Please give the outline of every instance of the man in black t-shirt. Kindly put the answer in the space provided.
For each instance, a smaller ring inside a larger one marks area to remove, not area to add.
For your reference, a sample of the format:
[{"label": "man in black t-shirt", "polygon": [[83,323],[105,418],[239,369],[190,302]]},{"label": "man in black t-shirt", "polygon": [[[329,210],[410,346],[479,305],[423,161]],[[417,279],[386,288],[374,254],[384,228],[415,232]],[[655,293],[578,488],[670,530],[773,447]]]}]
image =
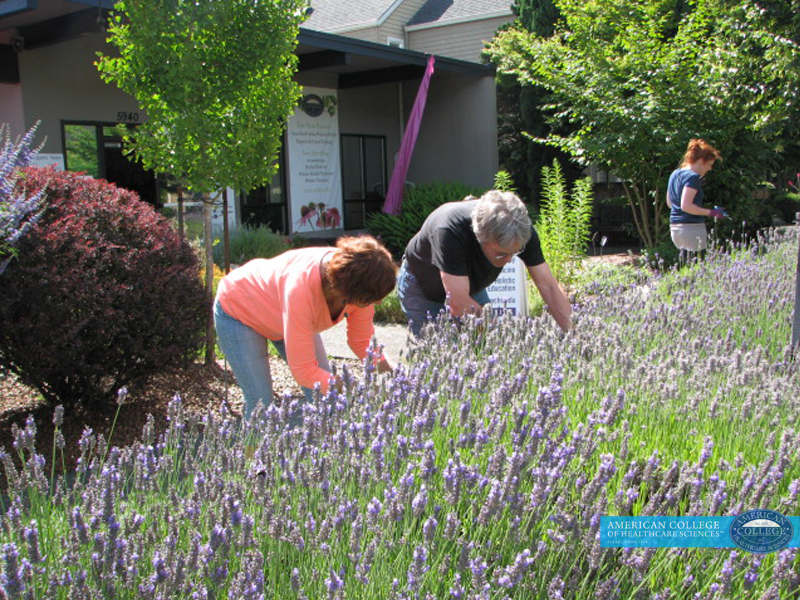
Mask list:
[{"label": "man in black t-shirt", "polygon": [[489,300],[486,289],[500,274],[504,266],[518,256],[523,260],[549,311],[563,331],[571,329],[571,305],[544,260],[538,236],[531,223],[525,206],[514,193],[492,190],[479,199],[469,197],[463,201],[444,204],[430,214],[419,231],[408,244],[398,278],[398,295],[414,336],[418,336],[424,324],[446,307],[455,318],[468,313],[478,313]]}]

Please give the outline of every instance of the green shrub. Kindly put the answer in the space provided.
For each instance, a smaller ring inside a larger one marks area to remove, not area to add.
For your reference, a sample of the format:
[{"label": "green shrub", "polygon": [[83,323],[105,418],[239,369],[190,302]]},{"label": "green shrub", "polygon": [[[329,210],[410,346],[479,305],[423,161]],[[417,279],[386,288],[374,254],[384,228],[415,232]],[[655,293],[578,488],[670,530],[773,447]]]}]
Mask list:
[{"label": "green shrub", "polygon": [[[232,264],[242,264],[254,258],[270,258],[278,255],[295,246],[295,244],[284,235],[274,232],[267,227],[256,227],[242,226],[232,231],[230,235],[230,247],[229,256]],[[215,243],[213,251],[215,265],[223,266],[223,243]]]},{"label": "green shrub", "polygon": [[571,198],[567,194],[566,183],[559,163],[554,160],[552,168],[545,166],[542,170],[543,196],[540,214],[536,229],[541,241],[543,251],[549,266],[557,280],[564,284],[570,283],[576,269],[578,259],[583,256],[590,238],[590,224],[593,200],[592,183],[589,177],[575,181]]},{"label": "green shrub", "polygon": [[374,321],[381,323],[386,323],[407,324],[407,319],[401,307],[399,299],[396,290],[392,290],[392,292],[378,304],[375,305],[375,314]]},{"label": "green shrub", "polygon": [[465,184],[452,182],[447,183],[439,182],[426,184],[421,184],[404,192],[400,215],[396,216],[380,212],[369,215],[366,220],[366,229],[373,235],[381,240],[397,260],[401,258],[409,241],[419,230],[429,214],[444,203],[461,200],[470,195],[479,196],[485,192],[479,188]]},{"label": "green shrub", "polygon": [[36,388],[47,401],[69,407],[78,404],[102,404],[114,400],[120,387],[140,382],[168,366],[177,366],[192,361],[202,347],[207,308],[196,254],[161,215],[131,192],[103,181],[51,169],[28,168],[18,182],[18,191],[28,196],[44,189],[46,208],[40,219],[20,241],[18,260],[11,262],[0,286],[0,364],[17,375],[23,383]]},{"label": "green shrub", "polygon": [[500,191],[512,192],[516,194],[517,192],[512,176],[506,170],[500,170],[495,174],[494,179],[493,188]]},{"label": "green shrub", "polygon": [[655,247],[650,249],[646,248],[642,250],[643,261],[649,268],[660,271],[664,271],[677,264],[680,257],[680,252],[674,244],[672,240],[669,236],[662,238]]},{"label": "green shrub", "polygon": [[796,219],[796,215],[800,210],[800,193],[786,192],[773,195],[771,203],[774,208],[774,213],[787,223],[794,223]]},{"label": "green shrub", "polygon": [[617,293],[643,283],[651,274],[646,268],[629,265],[616,265],[598,261],[593,262],[584,261],[573,282],[575,295],[579,297],[588,296],[606,296]]}]

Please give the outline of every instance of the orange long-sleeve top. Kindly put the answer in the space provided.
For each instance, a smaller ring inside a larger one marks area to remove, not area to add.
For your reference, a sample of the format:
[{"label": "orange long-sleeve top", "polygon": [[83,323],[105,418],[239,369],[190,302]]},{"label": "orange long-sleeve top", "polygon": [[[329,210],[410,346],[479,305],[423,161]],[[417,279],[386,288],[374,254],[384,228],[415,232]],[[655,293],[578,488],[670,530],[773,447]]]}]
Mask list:
[{"label": "orange long-sleeve top", "polygon": [[330,373],[320,367],[315,354],[314,335],[331,327],[347,318],[347,343],[359,359],[365,358],[374,330],[373,321],[374,309],[372,305],[362,308],[347,303],[336,321],[332,320],[323,292],[320,268],[323,259],[336,250],[326,247],[312,247],[287,251],[271,259],[254,259],[230,272],[219,283],[217,297],[225,312],[270,340],[284,340],[288,365],[293,376],[300,385],[311,388],[319,382],[323,393],[328,390]]}]

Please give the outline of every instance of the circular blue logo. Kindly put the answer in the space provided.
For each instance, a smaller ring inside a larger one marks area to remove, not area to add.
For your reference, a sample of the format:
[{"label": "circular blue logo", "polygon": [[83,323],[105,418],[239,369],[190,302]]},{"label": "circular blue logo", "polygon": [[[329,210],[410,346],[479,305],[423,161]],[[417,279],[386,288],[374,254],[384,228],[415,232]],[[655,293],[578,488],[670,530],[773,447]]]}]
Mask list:
[{"label": "circular blue logo", "polygon": [[309,94],[304,96],[301,101],[301,108],[308,116],[317,117],[323,113],[325,107],[322,97],[316,94]]},{"label": "circular blue logo", "polygon": [[766,554],[777,551],[788,545],[794,534],[793,526],[787,517],[775,511],[769,510],[750,510],[736,517],[732,523],[729,530],[730,536],[733,542],[742,549],[753,553]]}]

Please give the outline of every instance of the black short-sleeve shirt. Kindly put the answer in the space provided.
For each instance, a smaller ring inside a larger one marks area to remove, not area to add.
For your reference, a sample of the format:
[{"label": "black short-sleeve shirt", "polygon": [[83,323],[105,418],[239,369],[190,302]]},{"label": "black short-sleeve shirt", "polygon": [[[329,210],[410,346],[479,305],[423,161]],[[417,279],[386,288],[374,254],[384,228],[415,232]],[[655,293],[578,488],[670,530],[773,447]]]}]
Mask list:
[{"label": "black short-sleeve shirt", "polygon": [[[428,216],[420,230],[408,243],[405,254],[409,269],[419,283],[427,298],[433,301],[444,302],[446,295],[441,279],[441,272],[456,276],[465,276],[469,278],[471,295],[484,289],[493,283],[502,271],[501,267],[496,267],[487,259],[472,229],[471,214],[479,199],[447,203],[439,207]],[[532,226],[532,236],[519,256],[527,266],[536,266],[545,262],[537,232]]]}]

